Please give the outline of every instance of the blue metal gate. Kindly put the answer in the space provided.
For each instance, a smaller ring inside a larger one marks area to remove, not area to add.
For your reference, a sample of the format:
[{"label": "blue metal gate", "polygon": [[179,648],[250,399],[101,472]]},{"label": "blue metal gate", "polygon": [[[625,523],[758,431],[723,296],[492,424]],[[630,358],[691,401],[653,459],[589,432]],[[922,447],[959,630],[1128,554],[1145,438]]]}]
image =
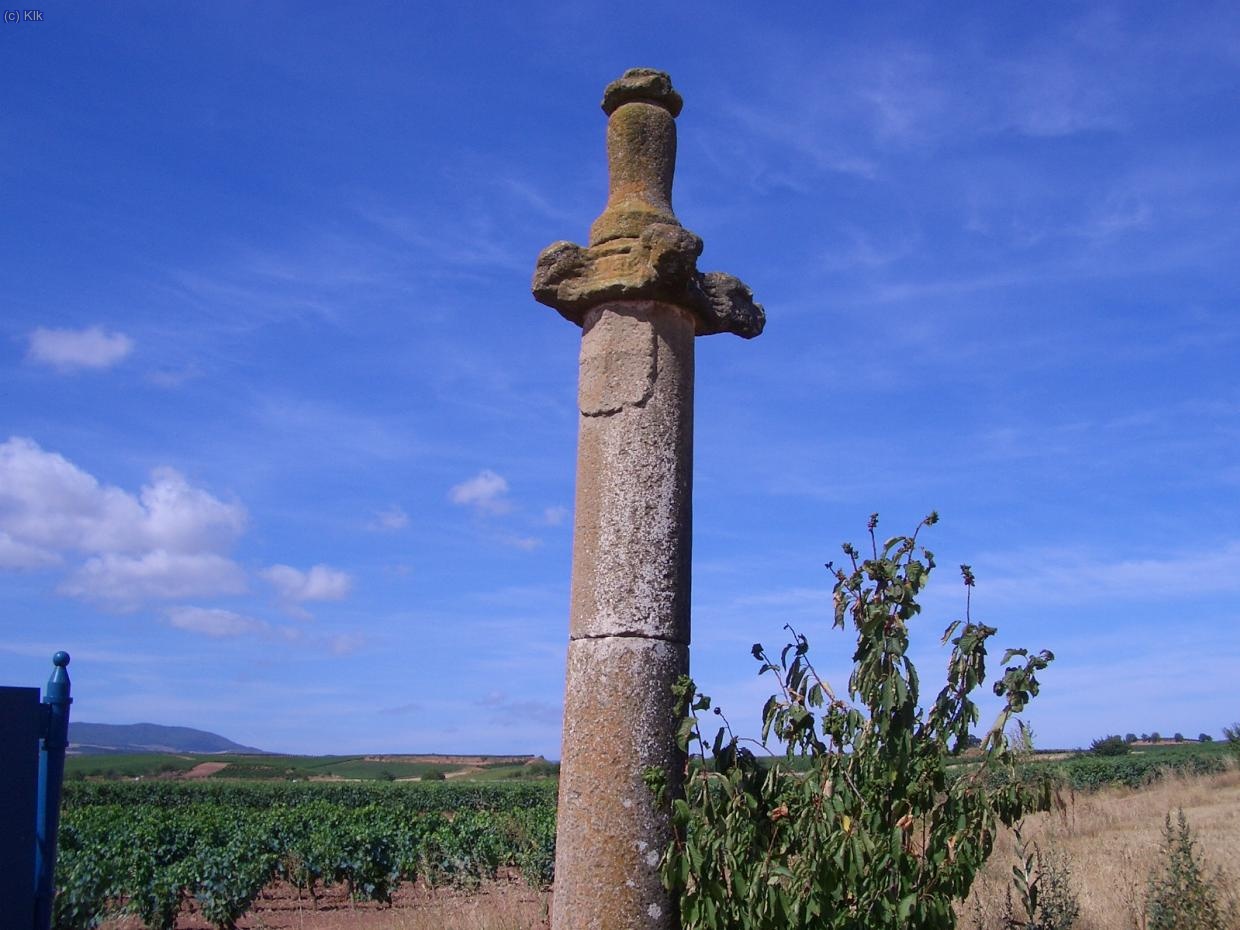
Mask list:
[{"label": "blue metal gate", "polygon": [[55,886],[56,843],[71,697],[67,667],[71,658],[65,651],[53,655],[54,669],[41,702],[38,688],[0,687],[0,819],[0,911],[4,928],[49,930]]}]

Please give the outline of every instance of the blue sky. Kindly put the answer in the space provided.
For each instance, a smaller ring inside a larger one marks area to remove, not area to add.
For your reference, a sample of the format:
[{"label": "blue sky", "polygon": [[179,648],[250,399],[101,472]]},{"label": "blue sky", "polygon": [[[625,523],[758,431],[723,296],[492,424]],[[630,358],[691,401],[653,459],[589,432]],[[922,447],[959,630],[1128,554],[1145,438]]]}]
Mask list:
[{"label": "blue sky", "polygon": [[999,626],[998,644],[1050,648],[1059,655],[1029,716],[1042,746],[1079,745],[1107,732],[1216,733],[1240,716],[1233,683],[1240,664],[1240,160],[1240,15],[1232,4],[905,4],[760,11],[753,4],[164,4],[48,3],[41,23],[0,24],[0,203],[0,682],[42,684],[54,649],[72,652],[76,720],[195,725],[265,749],[305,752],[559,752],[574,478],[578,330],[528,294],[535,255],[554,239],[582,241],[606,194],[601,90],[628,66],[664,68],[685,98],[674,204],[681,221],[707,242],[700,267],[740,275],[768,309],[767,333],[751,342],[721,335],[697,340],[693,671],[739,726],[750,730],[765,693],[748,646],[779,643],[786,621],[808,634],[826,671],[846,677],[851,641],[830,628],[828,562],[876,510],[892,534],[937,508],[943,520],[926,538],[940,560],[916,633],[926,683],[941,676],[937,634],[964,608],[957,564],[975,566],[974,617]]}]

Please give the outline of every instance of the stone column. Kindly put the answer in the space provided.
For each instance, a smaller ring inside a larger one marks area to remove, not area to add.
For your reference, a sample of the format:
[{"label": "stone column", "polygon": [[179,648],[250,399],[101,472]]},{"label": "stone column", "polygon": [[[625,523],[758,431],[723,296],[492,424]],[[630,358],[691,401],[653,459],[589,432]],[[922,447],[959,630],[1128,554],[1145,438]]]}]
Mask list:
[{"label": "stone column", "polygon": [[689,667],[694,336],[727,331],[749,338],[761,332],[765,315],[744,283],[728,275],[696,271],[703,242],[681,226],[670,207],[676,145],[675,122],[682,103],[665,73],[633,68],[604,91],[611,193],[605,209],[592,226],[588,248],[557,241],[540,254],[533,283],[534,297],[581,326],[578,459],[570,621],[552,930],[675,929],[676,911],[657,874],[660,857],[672,838],[669,811],[656,805],[642,778],[648,766],[664,769],[673,792],[679,789],[684,765],[676,744],[678,721],[670,687]]}]

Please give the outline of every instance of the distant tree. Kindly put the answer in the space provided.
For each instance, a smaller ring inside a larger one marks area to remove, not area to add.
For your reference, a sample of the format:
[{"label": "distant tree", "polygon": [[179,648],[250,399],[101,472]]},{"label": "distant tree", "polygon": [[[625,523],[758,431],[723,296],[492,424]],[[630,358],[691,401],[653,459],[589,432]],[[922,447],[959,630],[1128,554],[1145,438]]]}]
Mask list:
[{"label": "distant tree", "polygon": [[1176,732],[1173,736],[1174,741],[1179,742],[1184,742],[1184,737],[1181,732]]},{"label": "distant tree", "polygon": [[1135,742],[1139,739],[1135,733],[1127,733],[1124,738],[1125,742],[1130,744]]},{"label": "distant tree", "polygon": [[1198,740],[1201,742],[1213,742],[1213,736],[1207,733],[1199,733]]},{"label": "distant tree", "polygon": [[1240,755],[1240,722],[1236,722],[1229,727],[1223,727],[1223,733],[1232,751]]},{"label": "distant tree", "polygon": [[1126,754],[1130,752],[1130,747],[1124,739],[1117,735],[1108,735],[1102,738],[1094,740],[1091,745],[1090,752],[1095,755],[1102,756],[1117,756]]},{"label": "distant tree", "polygon": [[1157,743],[1161,742],[1162,738],[1159,733],[1156,731],[1150,734],[1148,738],[1150,742]]},{"label": "distant tree", "polygon": [[1140,740],[1144,742],[1150,740],[1150,736],[1147,732],[1140,735]]},{"label": "distant tree", "polygon": [[548,777],[558,775],[559,771],[559,767],[558,763],[553,763],[541,758],[540,758],[525,764],[523,772],[517,773],[525,776],[544,777]]}]

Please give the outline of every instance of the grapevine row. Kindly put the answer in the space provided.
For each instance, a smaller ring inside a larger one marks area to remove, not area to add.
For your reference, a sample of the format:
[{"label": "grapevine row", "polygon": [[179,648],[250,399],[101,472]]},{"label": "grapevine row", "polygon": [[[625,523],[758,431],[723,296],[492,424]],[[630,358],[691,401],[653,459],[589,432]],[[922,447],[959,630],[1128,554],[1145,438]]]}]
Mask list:
[{"label": "grapevine row", "polygon": [[328,885],[343,885],[353,898],[389,903],[397,884],[420,878],[433,885],[473,886],[495,876],[500,867],[515,866],[532,885],[550,884],[554,858],[554,807],[550,804],[505,810],[410,811],[422,803],[412,792],[354,806],[325,797],[293,796],[293,803],[276,802],[265,808],[204,800],[164,805],[98,803],[68,805],[62,818],[54,926],[59,930],[89,930],[114,915],[133,914],[150,930],[171,930],[184,901],[192,896],[203,917],[221,930],[231,930],[267,884],[285,880],[313,898]]}]

